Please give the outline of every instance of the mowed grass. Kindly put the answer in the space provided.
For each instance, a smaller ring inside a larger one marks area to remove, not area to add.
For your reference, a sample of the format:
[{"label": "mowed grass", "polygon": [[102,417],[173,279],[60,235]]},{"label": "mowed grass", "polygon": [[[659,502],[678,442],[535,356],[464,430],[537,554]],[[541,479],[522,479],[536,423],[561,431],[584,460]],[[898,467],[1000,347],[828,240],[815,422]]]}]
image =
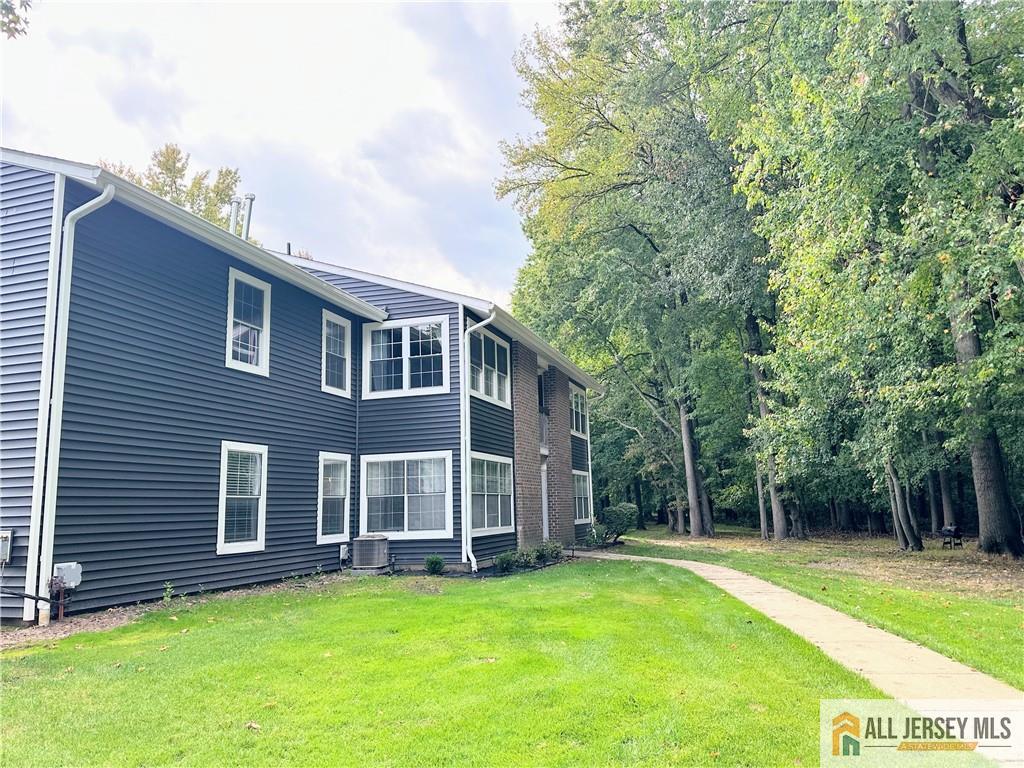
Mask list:
[{"label": "mowed grass", "polygon": [[725,528],[721,541],[708,542],[690,541],[668,534],[663,527],[632,533],[625,547],[615,550],[623,553],[716,563],[755,575],[929,648],[1024,690],[1024,595],[1020,564],[1001,558],[987,558],[972,552],[941,550],[938,542],[929,541],[927,552],[909,554],[893,552],[894,544],[884,539],[831,539],[819,537],[806,542],[795,541],[762,543],[756,532]]},{"label": "mowed grass", "polygon": [[818,699],[881,696],[867,682],[824,657],[817,649],[685,570],[655,564],[578,562],[503,579],[474,580],[421,577],[314,580],[287,590],[243,598],[223,598],[151,612],[134,624],[111,631],[71,636],[53,646],[7,651],[2,660],[2,765],[46,765],[536,765],[812,765],[818,761]]}]

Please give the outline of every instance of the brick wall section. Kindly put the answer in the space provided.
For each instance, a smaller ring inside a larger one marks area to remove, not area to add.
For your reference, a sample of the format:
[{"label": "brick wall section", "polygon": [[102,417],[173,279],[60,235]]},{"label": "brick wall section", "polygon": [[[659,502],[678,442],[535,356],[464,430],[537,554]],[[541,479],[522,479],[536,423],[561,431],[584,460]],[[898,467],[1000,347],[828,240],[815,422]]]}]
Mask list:
[{"label": "brick wall section", "polygon": [[573,494],[573,479],[571,465],[570,427],[571,420],[569,379],[565,373],[550,366],[544,375],[544,391],[549,413],[548,437],[549,441],[548,474],[548,495],[550,538],[568,546],[573,544],[575,540]]},{"label": "brick wall section", "polygon": [[537,375],[538,362],[536,352],[514,340],[511,345],[512,381],[512,404],[515,423],[514,438],[514,457],[515,465],[514,478],[516,531],[518,546],[522,548],[534,547],[543,540],[542,504],[540,487],[539,414]]}]

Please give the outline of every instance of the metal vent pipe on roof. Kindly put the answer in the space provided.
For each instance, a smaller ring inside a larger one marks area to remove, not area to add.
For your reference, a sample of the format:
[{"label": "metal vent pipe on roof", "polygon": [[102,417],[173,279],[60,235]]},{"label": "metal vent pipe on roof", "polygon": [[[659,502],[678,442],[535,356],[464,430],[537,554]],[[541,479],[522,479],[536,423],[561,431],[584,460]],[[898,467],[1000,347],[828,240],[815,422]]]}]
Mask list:
[{"label": "metal vent pipe on roof", "polygon": [[244,215],[242,237],[243,239],[248,240],[249,236],[252,212],[252,207],[255,196],[253,193],[248,193],[244,195],[244,202],[243,211]]},{"label": "metal vent pipe on roof", "polygon": [[231,198],[230,203],[230,211],[229,230],[233,235],[237,233],[237,228],[241,198],[236,195]]}]

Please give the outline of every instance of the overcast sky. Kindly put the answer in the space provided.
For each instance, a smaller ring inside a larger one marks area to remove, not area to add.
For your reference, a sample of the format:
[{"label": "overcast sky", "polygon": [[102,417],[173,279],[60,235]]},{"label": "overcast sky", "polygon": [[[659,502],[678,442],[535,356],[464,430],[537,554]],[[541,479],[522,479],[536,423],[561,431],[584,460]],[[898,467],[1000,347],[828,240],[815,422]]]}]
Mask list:
[{"label": "overcast sky", "polygon": [[244,179],[240,191],[256,193],[252,234],[269,248],[283,249],[287,240],[317,258],[505,302],[528,247],[510,202],[494,200],[493,183],[502,170],[498,142],[537,129],[522,105],[512,59],[524,35],[557,22],[557,8],[547,4],[278,5],[274,4],[109,4],[38,2],[32,6],[28,36],[0,43],[2,78],[2,141],[5,146],[91,163],[104,159],[144,167],[152,150],[170,140],[191,153],[194,167],[238,166]]}]

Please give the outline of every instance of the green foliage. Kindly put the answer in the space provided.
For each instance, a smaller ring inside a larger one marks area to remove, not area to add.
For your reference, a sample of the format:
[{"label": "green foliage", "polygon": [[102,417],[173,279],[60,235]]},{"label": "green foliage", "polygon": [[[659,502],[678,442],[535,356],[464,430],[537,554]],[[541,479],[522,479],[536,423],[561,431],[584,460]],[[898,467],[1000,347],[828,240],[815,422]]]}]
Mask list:
[{"label": "green foliage", "polygon": [[174,589],[173,582],[165,581],[163,587],[162,601],[165,606],[170,606],[173,597]]},{"label": "green foliage", "polygon": [[598,518],[605,528],[605,536],[608,541],[615,542],[624,534],[636,526],[637,514],[637,507],[634,503],[622,502],[607,508],[598,513]]},{"label": "green foliage", "polygon": [[241,179],[238,169],[220,167],[212,177],[209,170],[199,171],[189,176],[190,156],[174,143],[168,143],[153,152],[149,166],[141,172],[125,164],[101,161],[100,165],[107,170],[132,182],[206,220],[222,228],[227,228],[229,221],[229,209],[231,197],[235,196]]},{"label": "green foliage", "polygon": [[428,574],[435,575],[441,575],[445,570],[445,562],[443,557],[438,554],[431,554],[426,557],[424,561],[425,570]]},{"label": "green foliage", "polygon": [[10,40],[26,34],[28,25],[28,13],[32,4],[32,0],[0,0],[0,33]]},{"label": "green foliage", "polygon": [[508,573],[516,570],[519,566],[519,560],[518,553],[513,550],[500,553],[494,559],[494,564],[495,570],[499,573]]},{"label": "green foliage", "polygon": [[586,546],[591,547],[601,547],[609,544],[609,536],[607,527],[603,523],[595,522],[587,535],[585,542]]},{"label": "green foliage", "polygon": [[563,550],[562,546],[558,541],[550,540],[539,545],[534,551],[534,559],[539,564],[554,563],[562,559],[563,555]]}]

